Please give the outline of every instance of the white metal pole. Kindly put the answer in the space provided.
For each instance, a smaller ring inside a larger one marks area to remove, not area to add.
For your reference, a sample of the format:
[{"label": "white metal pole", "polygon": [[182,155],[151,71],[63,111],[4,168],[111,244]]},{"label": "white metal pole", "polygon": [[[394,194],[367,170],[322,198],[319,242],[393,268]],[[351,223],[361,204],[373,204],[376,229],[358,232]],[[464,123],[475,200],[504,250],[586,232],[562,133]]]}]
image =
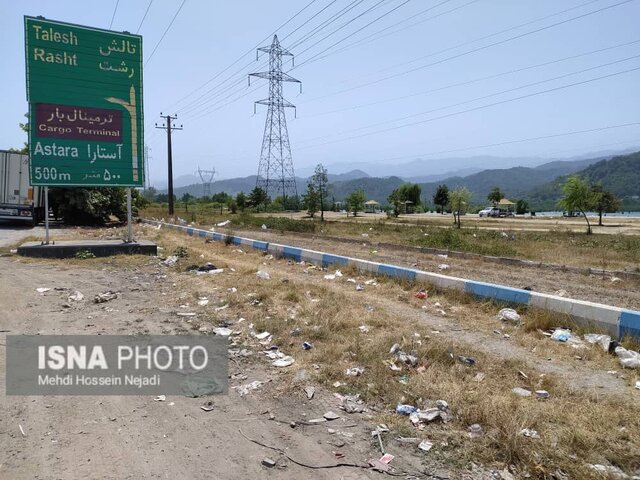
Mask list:
[{"label": "white metal pole", "polygon": [[131,188],[127,188],[127,214],[128,234],[127,243],[131,243],[133,241],[132,236],[132,199]]},{"label": "white metal pole", "polygon": [[45,244],[48,245],[49,243],[49,211],[48,190],[48,186],[44,186],[45,204],[45,216],[44,214],[45,220]]}]

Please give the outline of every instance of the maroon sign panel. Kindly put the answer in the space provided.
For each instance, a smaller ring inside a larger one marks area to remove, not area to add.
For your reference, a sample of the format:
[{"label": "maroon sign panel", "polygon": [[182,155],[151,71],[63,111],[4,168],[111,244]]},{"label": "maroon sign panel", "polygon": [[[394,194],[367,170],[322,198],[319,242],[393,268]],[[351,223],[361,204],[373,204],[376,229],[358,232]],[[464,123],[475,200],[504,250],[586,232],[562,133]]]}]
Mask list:
[{"label": "maroon sign panel", "polygon": [[37,136],[73,140],[88,140],[118,143],[122,143],[122,111],[118,110],[40,103],[36,103],[36,124]]}]

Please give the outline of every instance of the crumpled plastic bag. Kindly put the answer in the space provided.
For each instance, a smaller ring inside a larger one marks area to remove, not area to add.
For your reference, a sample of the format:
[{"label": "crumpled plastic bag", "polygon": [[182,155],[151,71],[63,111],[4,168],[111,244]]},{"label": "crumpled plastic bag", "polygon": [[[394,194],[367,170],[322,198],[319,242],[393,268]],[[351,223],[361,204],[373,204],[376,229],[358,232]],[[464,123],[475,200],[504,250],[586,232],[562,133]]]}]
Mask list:
[{"label": "crumpled plastic bag", "polygon": [[619,346],[615,348],[615,354],[618,356],[620,364],[625,368],[629,368],[634,369],[640,368],[640,353],[633,351],[625,349],[624,347]]}]

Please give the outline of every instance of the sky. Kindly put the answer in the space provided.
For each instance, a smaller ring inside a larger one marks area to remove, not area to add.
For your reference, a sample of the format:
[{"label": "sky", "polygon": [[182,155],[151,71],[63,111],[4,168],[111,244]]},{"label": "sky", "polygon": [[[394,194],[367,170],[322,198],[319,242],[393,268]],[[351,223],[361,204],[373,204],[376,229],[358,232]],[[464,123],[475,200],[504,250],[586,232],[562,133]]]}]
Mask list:
[{"label": "sky", "polygon": [[143,36],[145,143],[148,148],[151,184],[165,184],[167,164],[166,133],[153,127],[162,114],[177,114],[183,129],[173,134],[174,176],[194,173],[198,167],[217,170],[216,179],[256,175],[267,107],[252,102],[268,97],[268,81],[254,77],[249,88],[246,74],[265,70],[265,53],[256,61],[255,48],[269,45],[274,32],[295,57],[295,69],[285,56],[284,70],[302,82],[302,94],[296,83],[284,83],[284,97],[298,107],[287,111],[288,127],[295,171],[306,172],[319,162],[329,166],[329,172],[348,171],[352,164],[373,163],[393,166],[421,158],[416,176],[453,171],[465,163],[457,158],[485,155],[504,157],[567,157],[600,150],[614,150],[640,145],[640,125],[623,125],[640,122],[640,33],[636,27],[640,12],[640,0],[290,0],[219,2],[200,0],[103,0],[96,2],[61,0],[24,0],[20,2],[1,2],[2,26],[0,33],[2,111],[0,118],[0,149],[21,146],[27,137],[18,127],[26,111],[23,15],[27,15],[120,31],[138,32]]}]

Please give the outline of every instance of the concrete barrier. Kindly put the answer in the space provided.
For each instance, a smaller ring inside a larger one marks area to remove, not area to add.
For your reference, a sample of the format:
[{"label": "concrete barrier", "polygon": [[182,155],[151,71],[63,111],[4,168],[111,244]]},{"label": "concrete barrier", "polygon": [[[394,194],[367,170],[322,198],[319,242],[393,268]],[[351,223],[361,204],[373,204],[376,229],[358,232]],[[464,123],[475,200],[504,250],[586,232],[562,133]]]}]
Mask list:
[{"label": "concrete barrier", "polygon": [[[393,265],[380,263],[301,248],[233,236],[233,243],[248,246],[271,254],[277,257],[289,258],[298,262],[305,261],[322,267],[337,266],[352,266],[365,272],[413,281],[430,283],[441,289],[453,289],[469,293],[478,298],[488,299],[510,304],[531,306],[564,315],[583,325],[596,327],[607,332],[615,338],[629,336],[640,338],[640,312],[602,304],[551,295],[500,285],[465,279]],[[225,241],[228,235],[146,219],[142,221],[152,225],[159,225],[184,232],[189,235],[210,238],[219,241]]]}]

